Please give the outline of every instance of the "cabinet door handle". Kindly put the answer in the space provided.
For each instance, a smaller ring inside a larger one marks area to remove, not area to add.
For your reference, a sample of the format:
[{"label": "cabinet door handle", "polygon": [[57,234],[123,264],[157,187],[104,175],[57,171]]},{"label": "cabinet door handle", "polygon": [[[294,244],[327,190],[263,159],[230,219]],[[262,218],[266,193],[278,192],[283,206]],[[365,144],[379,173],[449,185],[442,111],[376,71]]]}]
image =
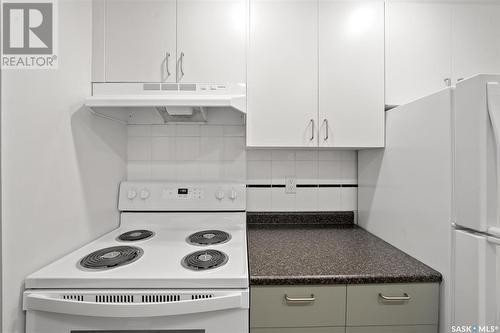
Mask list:
[{"label": "cabinet door handle", "polygon": [[170,53],[168,52],[166,52],[165,61],[166,70],[167,78],[171,75],[171,73],[169,69],[169,63]]},{"label": "cabinet door handle", "polygon": [[310,120],[311,130],[311,135],[310,140],[311,142],[314,138],[314,119],[312,119]]},{"label": "cabinet door handle", "polygon": [[327,141],[329,137],[328,121],[329,120],[325,118],[323,122],[323,123],[325,126],[325,134],[324,141]]},{"label": "cabinet door handle", "polygon": [[184,52],[181,52],[179,62],[180,71],[180,75],[179,80],[184,76],[183,63],[184,56]]},{"label": "cabinet door handle", "polygon": [[445,84],[447,87],[451,86],[451,79],[449,78],[445,78],[444,80]]},{"label": "cabinet door handle", "polygon": [[304,304],[311,303],[315,302],[315,297],[312,293],[310,296],[311,297],[302,297],[298,298],[290,297],[286,294],[285,295],[285,300],[287,304]]},{"label": "cabinet door handle", "polygon": [[382,301],[395,302],[408,301],[412,298],[406,293],[403,293],[403,296],[388,296],[384,295],[381,293],[378,294],[378,295],[380,299],[384,300]]}]

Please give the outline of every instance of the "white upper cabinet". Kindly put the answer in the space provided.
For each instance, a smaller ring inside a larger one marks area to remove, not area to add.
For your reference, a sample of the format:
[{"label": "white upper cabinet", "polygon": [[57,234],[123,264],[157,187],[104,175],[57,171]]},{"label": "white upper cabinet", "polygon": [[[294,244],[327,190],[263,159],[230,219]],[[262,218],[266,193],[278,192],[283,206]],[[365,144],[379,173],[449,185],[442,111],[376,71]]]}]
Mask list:
[{"label": "white upper cabinet", "polygon": [[383,147],[384,143],[384,3],[380,1],[362,2],[345,2],[320,0],[319,5],[319,120],[320,126],[319,147]]},{"label": "white upper cabinet", "polygon": [[245,83],[246,55],[247,0],[105,0],[105,5],[95,4],[94,17],[94,29],[102,30],[94,34],[94,68],[93,75],[95,81],[118,82],[172,82],[229,83]]},{"label": "white upper cabinet", "polygon": [[347,148],[384,147],[384,4],[380,1],[353,2],[343,1],[314,1],[250,0],[250,29],[247,101],[247,142],[248,146],[275,147],[324,147]]},{"label": "white upper cabinet", "polygon": [[466,78],[479,73],[500,73],[500,4],[457,4],[453,6],[453,39],[452,44],[453,82],[462,78]]},{"label": "white upper cabinet", "polygon": [[[104,43],[105,47],[104,58],[104,79],[108,82],[175,82],[176,36],[176,0],[106,0],[105,5]],[[167,75],[167,65],[166,60],[168,60],[168,70],[171,74]]]},{"label": "white upper cabinet", "polygon": [[470,1],[470,2],[427,3],[405,2],[391,2],[387,3],[386,22],[386,104],[399,105],[438,91],[449,85],[455,84],[457,80],[481,73],[500,73],[500,3],[482,3]]},{"label": "white upper cabinet", "polygon": [[[179,69],[178,76],[180,82],[232,83],[246,83],[245,75],[246,65],[245,55],[246,47],[246,2],[242,0],[178,0],[177,19],[177,42],[178,58],[182,63],[183,76]],[[183,53],[183,60],[179,59]]]},{"label": "white upper cabinet", "polygon": [[247,146],[313,147],[317,146],[318,74],[318,2],[313,0],[250,0],[250,33],[248,63],[247,102]]},{"label": "white upper cabinet", "polygon": [[386,13],[386,104],[395,105],[403,104],[435,92],[446,87],[445,79],[451,79],[451,13],[449,4],[433,3],[388,2]]}]

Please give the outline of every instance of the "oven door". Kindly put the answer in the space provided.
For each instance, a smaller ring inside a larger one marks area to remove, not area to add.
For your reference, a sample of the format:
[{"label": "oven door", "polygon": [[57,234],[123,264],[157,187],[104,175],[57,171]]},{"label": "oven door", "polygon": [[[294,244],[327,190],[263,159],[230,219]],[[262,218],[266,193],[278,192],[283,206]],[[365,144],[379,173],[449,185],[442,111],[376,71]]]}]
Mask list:
[{"label": "oven door", "polygon": [[248,333],[248,313],[249,303],[248,290],[137,290],[100,291],[96,290],[31,290],[24,293],[23,308],[26,312],[26,333],[189,333]]}]

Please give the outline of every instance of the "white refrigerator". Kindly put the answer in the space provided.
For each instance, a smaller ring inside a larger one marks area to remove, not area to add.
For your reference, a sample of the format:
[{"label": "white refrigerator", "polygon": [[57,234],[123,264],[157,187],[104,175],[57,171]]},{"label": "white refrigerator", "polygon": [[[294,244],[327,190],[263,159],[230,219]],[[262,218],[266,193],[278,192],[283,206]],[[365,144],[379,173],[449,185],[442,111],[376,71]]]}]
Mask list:
[{"label": "white refrigerator", "polygon": [[453,99],[452,127],[453,131],[453,199],[454,204],[453,229],[453,240],[454,250],[452,260],[453,278],[453,304],[452,321],[458,325],[500,326],[500,171],[500,76],[488,75],[480,75],[458,83],[452,93]]},{"label": "white refrigerator", "polygon": [[386,141],[384,149],[358,151],[358,221],[359,225],[442,273],[439,332],[444,333],[452,332],[455,326],[470,326],[473,332],[474,326],[485,326],[486,332],[500,332],[496,327],[500,325],[500,176],[500,111],[500,75],[478,75],[459,82],[455,85],[386,112]]}]

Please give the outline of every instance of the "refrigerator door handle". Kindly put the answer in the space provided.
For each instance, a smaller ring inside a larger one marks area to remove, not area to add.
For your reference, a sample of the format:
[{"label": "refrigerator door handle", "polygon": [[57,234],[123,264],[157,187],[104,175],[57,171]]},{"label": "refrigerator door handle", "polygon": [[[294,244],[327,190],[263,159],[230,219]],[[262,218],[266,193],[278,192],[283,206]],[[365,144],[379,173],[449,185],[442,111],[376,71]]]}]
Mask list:
[{"label": "refrigerator door handle", "polygon": [[492,235],[492,236],[500,238],[500,227],[489,227],[488,230],[488,234]]},{"label": "refrigerator door handle", "polygon": [[[499,82],[487,82],[487,104],[488,112],[491,123],[495,141],[496,150],[496,154],[497,194],[497,226],[500,226],[499,217],[500,219],[500,86]],[[500,228],[496,227],[490,227],[491,231],[489,230],[490,233],[494,235],[500,234],[499,230],[494,230]]]},{"label": "refrigerator door handle", "polygon": [[495,245],[500,246],[500,239],[495,237],[487,236],[486,238],[488,242]]}]

